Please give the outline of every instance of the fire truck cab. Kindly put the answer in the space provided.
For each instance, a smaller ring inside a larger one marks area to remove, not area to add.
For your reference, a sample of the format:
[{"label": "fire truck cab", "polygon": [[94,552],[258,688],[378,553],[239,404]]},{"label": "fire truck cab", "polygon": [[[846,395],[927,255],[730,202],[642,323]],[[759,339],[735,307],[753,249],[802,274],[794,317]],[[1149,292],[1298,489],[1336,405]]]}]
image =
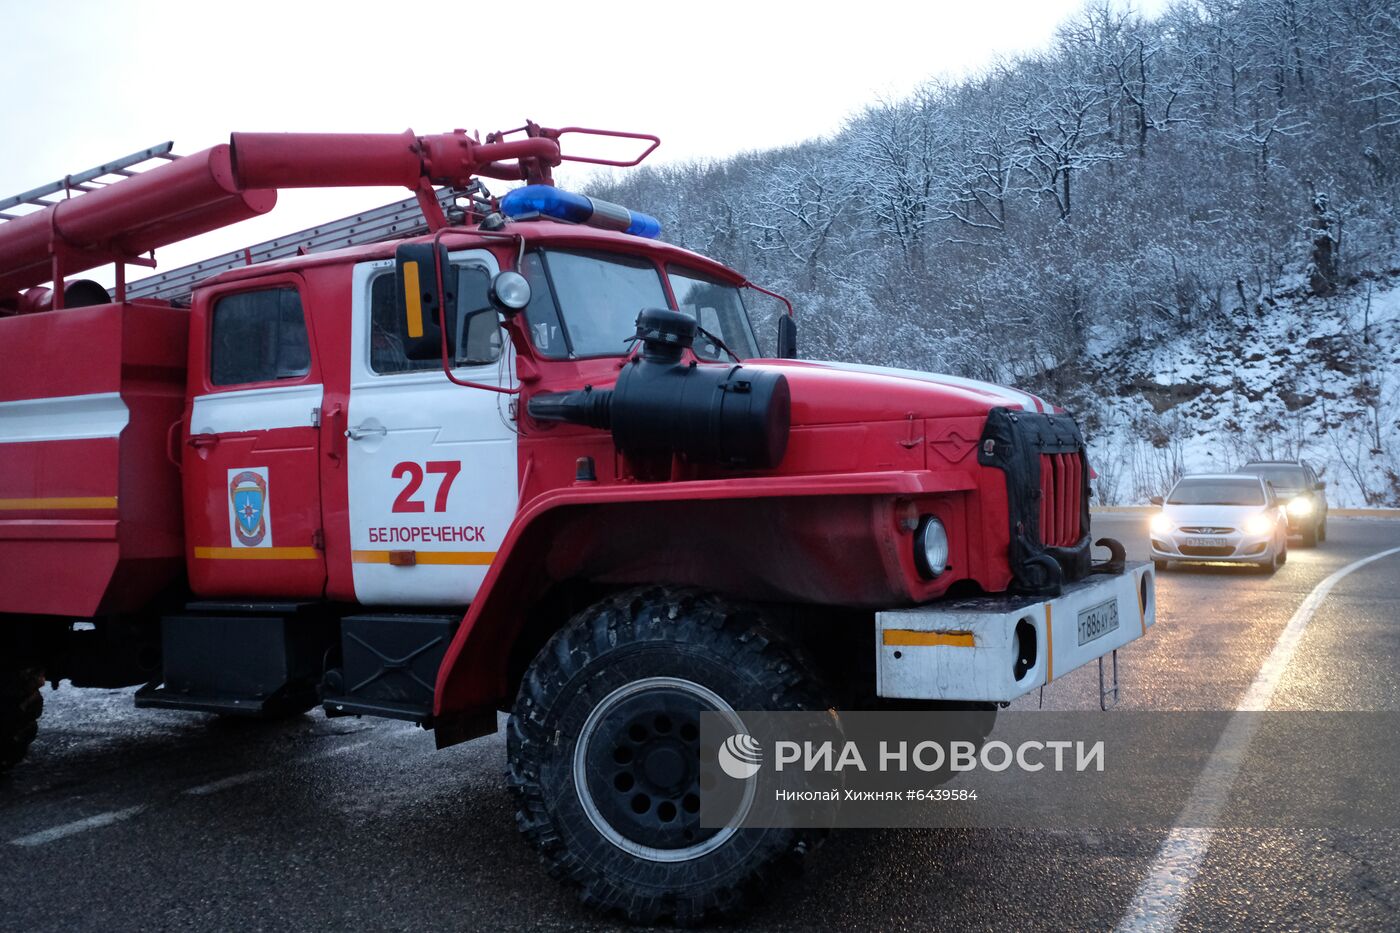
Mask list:
[{"label": "fire truck cab", "polygon": [[[654,217],[552,187],[568,133],[527,124],[522,137],[235,135],[229,144],[178,160],[159,147],[0,204],[0,767],[16,764],[36,733],[42,683],[134,687],[137,706],[267,717],[305,712],[396,717],[423,724],[441,747],[496,730],[497,711],[508,711],[509,780],[524,835],[587,902],[638,919],[692,921],[737,910],[777,866],[798,859],[816,839],[808,830],[700,826],[699,713],[868,706],[890,701],[990,711],[1144,635],[1155,617],[1151,567],[1126,563],[1116,541],[1094,560],[1085,443],[1072,418],[1028,392],[946,376],[798,359],[790,307],[770,341],[748,315],[759,288],[725,265],[662,241]],[[409,201],[128,285],[124,271],[159,246],[270,209],[278,187],[404,183]],[[113,292],[72,275],[107,261],[119,269]],[[527,182],[498,199],[486,194],[479,177]]]}]

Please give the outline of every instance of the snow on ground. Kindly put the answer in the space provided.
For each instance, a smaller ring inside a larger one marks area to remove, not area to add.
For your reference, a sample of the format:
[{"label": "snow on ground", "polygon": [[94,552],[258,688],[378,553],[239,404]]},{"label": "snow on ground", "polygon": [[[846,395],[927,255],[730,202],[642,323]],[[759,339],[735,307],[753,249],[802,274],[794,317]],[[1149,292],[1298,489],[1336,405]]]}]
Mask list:
[{"label": "snow on ground", "polygon": [[1155,340],[1135,339],[1116,347],[1098,344],[1078,381],[1093,388],[1063,402],[1079,417],[1089,437],[1093,467],[1100,473],[1096,493],[1101,504],[1133,504],[1161,493],[1183,473],[1229,471],[1252,458],[1302,458],[1311,462],[1328,484],[1328,502],[1337,507],[1400,506],[1400,276],[1361,281],[1328,298],[1310,298],[1297,282],[1249,310],[1192,325],[1180,334]]}]

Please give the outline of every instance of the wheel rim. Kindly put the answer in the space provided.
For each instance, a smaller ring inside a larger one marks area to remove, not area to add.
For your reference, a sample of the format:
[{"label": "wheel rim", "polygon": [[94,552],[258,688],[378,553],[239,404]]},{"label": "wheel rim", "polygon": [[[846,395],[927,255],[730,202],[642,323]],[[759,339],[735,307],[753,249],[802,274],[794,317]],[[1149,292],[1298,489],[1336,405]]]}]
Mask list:
[{"label": "wheel rim", "polygon": [[636,680],[613,691],[594,708],[583,725],[573,753],[573,780],[580,804],[596,830],[612,844],[634,856],[656,862],[678,862],[698,858],[720,847],[736,832],[754,797],[754,782],[748,782],[739,808],[723,828],[701,828],[699,821],[700,768],[699,717],[702,709],[722,714],[738,732],[743,730],[743,722],[731,706],[712,690],[683,678],[653,677]]}]

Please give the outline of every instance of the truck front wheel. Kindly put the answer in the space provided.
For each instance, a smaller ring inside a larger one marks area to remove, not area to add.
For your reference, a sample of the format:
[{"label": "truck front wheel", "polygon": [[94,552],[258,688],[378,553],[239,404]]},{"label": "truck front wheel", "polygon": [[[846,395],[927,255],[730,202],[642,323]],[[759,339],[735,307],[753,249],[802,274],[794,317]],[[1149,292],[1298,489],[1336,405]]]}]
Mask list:
[{"label": "truck front wheel", "polygon": [[508,728],[508,781],[517,804],[517,824],[556,878],[575,886],[584,904],[645,924],[668,919],[686,925],[738,912],[768,879],[794,868],[819,839],[818,832],[794,829],[706,828],[700,825],[699,715],[703,711],[826,709],[822,693],[798,655],[777,637],[760,614],[710,594],[688,589],[649,587],[611,597],[578,614],[546,644],[525,675]]},{"label": "truck front wheel", "polygon": [[21,761],[37,733],[37,726],[43,707],[42,688],[45,682],[43,674],[37,670],[0,671],[0,772],[6,771]]}]

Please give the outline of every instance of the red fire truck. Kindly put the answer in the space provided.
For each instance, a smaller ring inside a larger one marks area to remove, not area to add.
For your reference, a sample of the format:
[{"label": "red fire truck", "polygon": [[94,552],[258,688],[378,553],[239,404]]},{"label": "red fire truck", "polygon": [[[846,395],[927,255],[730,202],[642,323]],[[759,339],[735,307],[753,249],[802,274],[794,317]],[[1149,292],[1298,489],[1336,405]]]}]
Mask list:
[{"label": "red fire truck", "polygon": [[[266,717],[305,712],[398,717],[430,728],[440,748],[492,732],[508,711],[508,777],[525,837],[586,902],[640,920],[693,921],[730,911],[815,842],[806,830],[701,827],[697,722],[700,712],[918,704],[992,710],[1082,665],[1103,663],[1154,622],[1151,568],[1126,562],[1116,541],[1094,560],[1084,442],[1073,418],[1027,392],[947,376],[798,359],[790,306],[767,354],[746,310],[763,290],[723,264],[663,242],[653,217],[553,187],[552,170],[566,160],[571,136],[619,136],[654,150],[656,137],[530,124],[507,133],[418,135],[234,134],[228,144],[178,158],[166,143],[0,203],[0,768],[16,765],[36,734],[43,685],[134,686],[138,707]],[[154,249],[271,210],[280,188],[405,185],[409,201],[131,284],[127,267],[154,265]],[[114,290],[74,276],[114,263]],[[481,178],[525,183],[495,199]]]}]

